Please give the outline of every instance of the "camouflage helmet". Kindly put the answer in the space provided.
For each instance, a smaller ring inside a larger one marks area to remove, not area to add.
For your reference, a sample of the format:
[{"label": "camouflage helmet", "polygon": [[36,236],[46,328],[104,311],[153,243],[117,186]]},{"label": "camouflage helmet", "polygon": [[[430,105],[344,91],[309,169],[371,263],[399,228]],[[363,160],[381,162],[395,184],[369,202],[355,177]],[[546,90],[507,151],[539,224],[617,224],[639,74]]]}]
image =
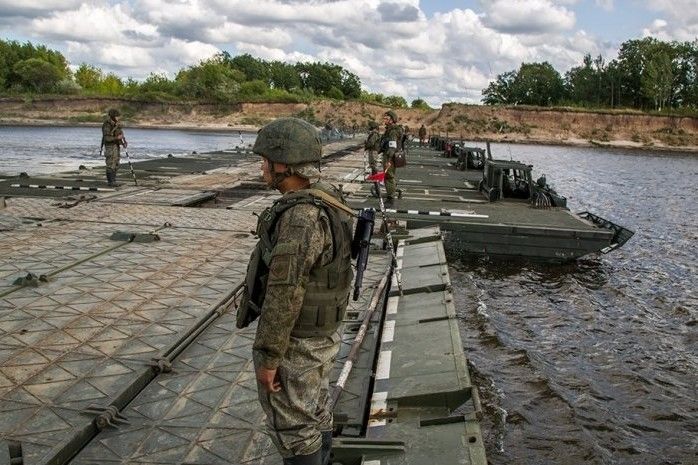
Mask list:
[{"label": "camouflage helmet", "polygon": [[107,113],[110,118],[112,118],[120,116],[120,111],[114,108],[110,108]]},{"label": "camouflage helmet", "polygon": [[397,114],[392,110],[391,110],[384,112],[384,116],[387,116],[391,118],[394,124],[395,123],[399,120],[398,119]]},{"label": "camouflage helmet", "polygon": [[316,128],[309,123],[297,118],[286,117],[277,119],[261,128],[258,133],[253,148],[253,152],[266,158],[270,161],[292,165],[311,163],[316,163],[320,161],[322,152],[321,144]]},{"label": "camouflage helmet", "polygon": [[378,123],[374,121],[369,121],[368,126],[369,129],[378,129],[379,127]]}]

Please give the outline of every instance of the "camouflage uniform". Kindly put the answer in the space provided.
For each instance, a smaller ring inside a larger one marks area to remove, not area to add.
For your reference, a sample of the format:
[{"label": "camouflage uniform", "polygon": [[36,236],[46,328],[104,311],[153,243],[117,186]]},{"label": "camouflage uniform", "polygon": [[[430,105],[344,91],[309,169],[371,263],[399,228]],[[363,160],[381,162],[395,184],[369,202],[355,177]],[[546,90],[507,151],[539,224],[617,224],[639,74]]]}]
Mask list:
[{"label": "camouflage uniform", "polygon": [[375,174],[378,170],[378,164],[377,153],[380,148],[381,137],[379,133],[377,124],[373,123],[374,124],[369,124],[370,131],[364,144],[365,149],[368,152],[369,166],[371,170],[371,174]]},{"label": "camouflage uniform", "polygon": [[[286,193],[259,217],[257,231],[260,241],[252,254],[245,287],[238,312],[238,327],[247,326],[250,312],[259,313],[259,321],[253,346],[253,359],[256,373],[274,370],[281,389],[277,392],[267,390],[258,377],[258,394],[260,403],[266,415],[270,436],[286,463],[327,463],[331,447],[333,420],[329,404],[329,377],[339,348],[340,338],[337,330],[347,308],[352,278],[350,251],[352,222],[343,201],[338,191],[328,184],[317,182]],[[298,176],[309,181],[316,176],[317,170],[308,168],[320,162],[321,148],[315,127],[295,118],[280,118],[260,130],[253,151],[264,157],[267,163],[283,163],[288,167],[285,176]],[[264,178],[274,187],[280,186],[277,180]]]},{"label": "camouflage uniform", "polygon": [[[259,400],[267,416],[267,422],[274,443],[282,456],[309,455],[321,447],[321,431],[332,431],[332,413],[327,407],[330,374],[339,346],[339,335],[302,338],[292,336],[291,332],[299,315],[305,292],[304,284],[316,261],[324,265],[331,260],[333,253],[333,240],[328,217],[322,209],[310,204],[299,204],[285,211],[278,222],[273,256],[270,267],[264,302],[253,348],[255,367],[277,368],[283,390],[277,393],[268,393],[259,388]],[[295,251],[292,255],[281,253],[274,255],[278,249]]]},{"label": "camouflage uniform", "polygon": [[116,174],[119,166],[120,158],[120,150],[121,142],[118,135],[123,135],[122,125],[112,119],[112,114],[118,116],[118,112],[110,109],[109,115],[105,120],[102,126],[102,143],[104,146],[104,152],[106,167],[106,175],[109,185],[113,185],[116,179]]},{"label": "camouflage uniform", "polygon": [[419,139],[419,144],[420,146],[424,145],[424,143],[426,139],[427,134],[427,130],[424,124],[422,124],[420,128],[418,133]]},{"label": "camouflage uniform", "polygon": [[[396,169],[394,165],[394,157],[401,144],[402,134],[402,127],[396,124],[394,118],[392,123],[387,125],[384,133],[381,139],[381,149],[383,156],[383,164],[385,172],[385,185],[388,201],[394,198],[397,187],[397,182]],[[390,161],[390,167],[387,166]]]}]

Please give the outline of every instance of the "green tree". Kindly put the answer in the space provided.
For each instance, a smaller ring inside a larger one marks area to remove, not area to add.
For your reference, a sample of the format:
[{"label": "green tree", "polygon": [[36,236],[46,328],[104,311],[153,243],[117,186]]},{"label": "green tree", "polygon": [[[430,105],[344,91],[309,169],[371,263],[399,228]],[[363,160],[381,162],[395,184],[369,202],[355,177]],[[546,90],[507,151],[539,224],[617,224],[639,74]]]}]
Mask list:
[{"label": "green tree", "polygon": [[589,53],[584,56],[582,65],[571,69],[565,74],[565,84],[567,96],[575,104],[599,106],[603,98],[602,93],[602,84],[604,72],[603,58],[600,56],[594,61]]},{"label": "green tree", "polygon": [[263,60],[258,59],[248,54],[239,55],[232,58],[230,56],[226,51],[222,54],[217,55],[221,58],[222,62],[227,64],[231,67],[243,73],[246,81],[260,80],[268,84],[270,77],[270,72],[268,63]]},{"label": "green tree", "polygon": [[238,91],[241,83],[245,78],[244,74],[240,71],[231,68],[218,57],[214,57],[203,61],[199,64],[180,71],[177,75],[175,79],[181,94],[188,97],[222,101],[231,100]]},{"label": "green tree", "polygon": [[503,105],[516,103],[515,98],[512,91],[514,82],[517,76],[517,71],[509,71],[497,76],[495,81],[490,83],[486,89],[482,91],[483,98],[482,102],[488,105]]},{"label": "green tree", "polygon": [[274,61],[269,64],[270,82],[270,86],[276,89],[283,89],[287,91],[290,91],[301,87],[301,81],[298,72],[294,66],[280,61]]},{"label": "green tree", "polygon": [[388,96],[384,98],[383,103],[395,108],[407,108],[408,106],[406,101],[403,97],[395,95],[391,96]]},{"label": "green tree", "polygon": [[265,95],[269,90],[269,88],[265,81],[259,80],[253,80],[251,81],[247,81],[240,84],[238,92],[240,96],[249,98],[250,97],[259,97]]},{"label": "green tree", "polygon": [[660,110],[667,104],[671,96],[673,80],[674,78],[672,67],[672,58],[666,53],[656,53],[648,62],[642,80],[642,86],[643,94],[654,102],[654,108]]},{"label": "green tree", "polygon": [[411,102],[411,108],[416,109],[429,110],[433,109],[427,104],[427,102],[420,98],[417,98]]},{"label": "green tree", "polygon": [[14,63],[13,70],[14,74],[17,75],[21,84],[25,89],[40,92],[45,92],[53,89],[57,83],[61,80],[62,76],[60,70],[51,63],[40,58],[31,58]]},{"label": "green tree", "polygon": [[514,97],[516,103],[541,106],[549,106],[557,103],[564,97],[564,83],[559,73],[547,62],[541,63],[526,63],[522,64],[514,81],[512,90]]},{"label": "green tree", "polygon": [[140,92],[159,92],[172,95],[176,94],[178,89],[177,82],[173,80],[168,79],[166,75],[152,73],[137,87]]},{"label": "green tree", "polygon": [[98,90],[103,78],[102,70],[95,66],[84,63],[82,63],[75,73],[75,80],[83,89],[90,90]]}]

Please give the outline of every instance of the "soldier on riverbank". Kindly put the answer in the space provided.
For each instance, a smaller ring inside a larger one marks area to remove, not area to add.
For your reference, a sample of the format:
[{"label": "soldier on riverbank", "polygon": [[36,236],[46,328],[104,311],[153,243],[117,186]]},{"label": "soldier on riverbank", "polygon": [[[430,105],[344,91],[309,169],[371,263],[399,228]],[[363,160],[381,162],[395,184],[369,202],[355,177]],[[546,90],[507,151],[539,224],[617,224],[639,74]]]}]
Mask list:
[{"label": "soldier on riverbank", "polygon": [[122,127],[119,121],[120,112],[116,109],[110,109],[102,126],[102,146],[104,150],[106,169],[106,173],[107,181],[109,186],[117,186],[116,179],[116,175],[118,170],[120,158],[120,146],[128,147],[124,136]]},{"label": "soldier on riverbank", "polygon": [[316,129],[307,122],[294,118],[280,118],[261,128],[252,151],[263,158],[262,170],[265,182],[284,195],[259,216],[257,231],[260,240],[251,257],[247,272],[246,285],[238,312],[238,327],[245,327],[259,315],[253,353],[259,400],[266,415],[271,438],[286,464],[307,465],[328,464],[331,447],[333,422],[332,413],[328,406],[330,373],[339,348],[340,338],[337,330],[346,310],[353,275],[350,258],[352,231],[352,216],[340,193],[333,186],[319,181],[318,165],[321,158],[321,145]]}]

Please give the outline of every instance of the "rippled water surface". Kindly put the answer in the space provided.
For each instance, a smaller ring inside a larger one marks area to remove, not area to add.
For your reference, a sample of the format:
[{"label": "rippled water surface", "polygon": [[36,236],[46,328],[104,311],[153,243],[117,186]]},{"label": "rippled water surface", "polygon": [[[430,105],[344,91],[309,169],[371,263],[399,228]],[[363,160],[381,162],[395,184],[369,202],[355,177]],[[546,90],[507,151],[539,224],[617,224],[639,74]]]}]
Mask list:
[{"label": "rippled water surface", "polygon": [[[77,169],[81,164],[87,166],[100,166],[104,164],[104,157],[100,155],[101,127],[26,127],[0,126],[0,173],[14,175],[23,172],[34,175]],[[252,143],[256,134],[232,132],[212,132],[177,130],[162,130],[126,128],[125,134],[129,143],[128,152],[132,160],[140,160],[165,157],[169,154],[178,155],[190,154],[194,151],[202,152],[228,149]]]},{"label": "rippled water surface", "polygon": [[694,155],[539,146],[494,145],[495,158],[512,158],[533,164],[536,174],[545,173],[549,182],[566,197],[572,211],[589,210],[637,232],[624,247],[608,255],[584,259],[569,265],[485,262],[451,254],[451,272],[466,353],[469,358],[475,383],[479,386],[485,409],[483,428],[491,464],[698,464],[698,299],[696,295],[698,157]]},{"label": "rippled water surface", "polygon": [[[525,464],[698,464],[698,299],[695,294],[698,227],[698,156],[631,151],[495,144],[492,149],[497,158],[511,158],[533,164],[537,175],[545,173],[548,181],[567,199],[572,211],[588,210],[637,232],[624,247],[606,256],[587,258],[570,265],[484,262],[450,254],[451,272],[466,353],[470,360],[474,382],[480,389],[485,411],[483,427],[490,462],[494,465]],[[100,128],[30,128],[0,127],[0,172],[46,173],[75,168],[80,164],[99,165]],[[240,144],[240,134],[127,129],[130,155],[136,159],[227,149]],[[245,145],[252,141],[253,135],[243,135]]]}]

